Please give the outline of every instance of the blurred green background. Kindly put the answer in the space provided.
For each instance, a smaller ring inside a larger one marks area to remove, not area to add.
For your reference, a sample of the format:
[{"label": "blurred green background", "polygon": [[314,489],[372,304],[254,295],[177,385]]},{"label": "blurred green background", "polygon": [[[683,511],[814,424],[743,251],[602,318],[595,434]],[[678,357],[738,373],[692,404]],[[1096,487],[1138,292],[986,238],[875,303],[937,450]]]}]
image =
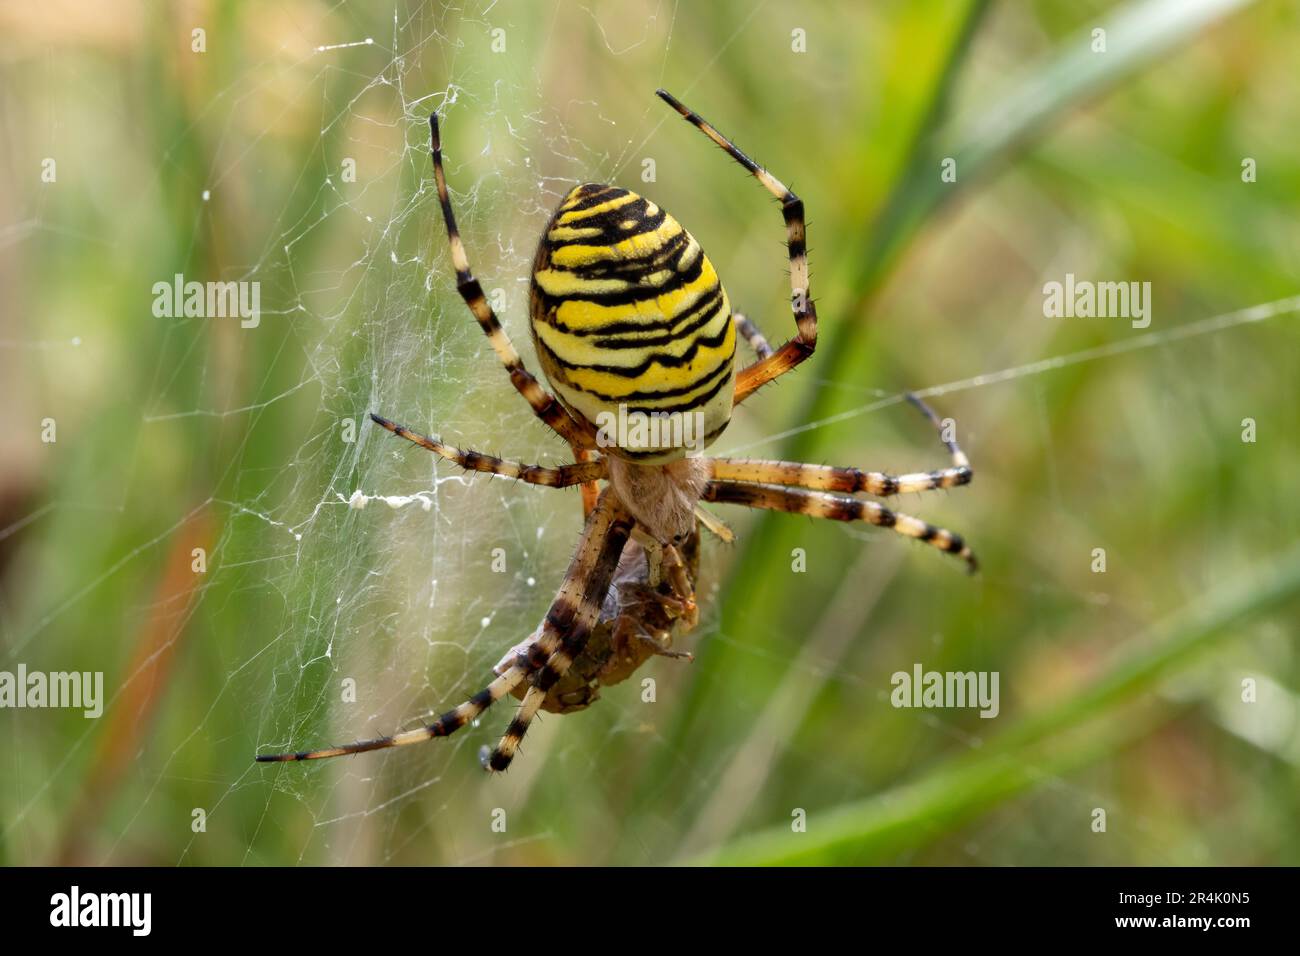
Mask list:
[{"label": "blurred green background", "polygon": [[[1296,502],[1300,165],[1297,7],[1287,2],[688,4],[665,2],[386,4],[118,3],[3,6],[0,317],[0,670],[103,670],[109,702],[99,721],[68,710],[0,710],[0,858],[9,864],[587,863],[1300,864],[1299,506]],[[780,214],[763,191],[651,95],[669,87],[805,198],[821,335],[814,359],[744,406],[714,451],[910,472],[946,463],[931,430],[898,396],[915,387],[957,425],[977,475],[970,488],[899,499],[898,507],[966,534],[984,562],[977,579],[932,550],[874,530],[717,508],[741,540],[706,544],[694,664],[652,660],[653,704],[629,681],[583,713],[541,721],[508,776],[486,777],[474,755],[505,728],[506,705],[450,741],[310,765],[253,765],[253,753],[316,746],[408,728],[480,687],[500,654],[535,628],[558,584],[582,523],[577,495],[460,474],[362,422],[372,409],[463,446],[553,464],[566,456],[519,400],[454,290],[426,149],[428,112],[443,111],[449,179],[475,268],[530,366],[525,284],[537,234],[573,182],[614,181],[660,201],[702,241],[731,297],[777,343],[792,334]],[[891,673],[923,667],[1000,673],[1001,714],[891,708]],[[262,322],[154,317],[151,286],[174,276],[261,282]],[[1043,317],[1043,285],[1065,277],[1151,282],[1154,321]],[[421,497],[402,507],[347,505],[355,493]]]}]

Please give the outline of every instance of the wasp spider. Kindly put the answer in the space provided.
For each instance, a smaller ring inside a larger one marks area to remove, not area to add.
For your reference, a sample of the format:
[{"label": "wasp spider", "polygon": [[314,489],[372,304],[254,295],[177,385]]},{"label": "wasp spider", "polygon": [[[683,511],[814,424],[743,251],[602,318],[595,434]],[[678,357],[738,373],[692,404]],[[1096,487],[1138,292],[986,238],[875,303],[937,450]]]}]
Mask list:
[{"label": "wasp spider", "polygon": [[[445,444],[374,414],[376,424],[466,469],[552,487],[581,487],[586,525],[557,596],[536,633],[506,654],[488,686],[425,727],[343,746],[259,757],[259,761],[309,760],[401,746],[453,734],[509,693],[523,700],[497,748],[480,756],[494,772],[507,769],[538,710],[577,710],[594,699],[596,685],[624,679],[652,653],[669,653],[670,630],[679,622],[695,623],[694,574],[699,526],[728,534],[698,503],[730,503],[888,528],[964,559],[973,571],[976,559],[958,535],[863,498],[959,486],[973,477],[968,460],[955,442],[945,441],[953,464],[940,470],[900,475],[794,462],[702,457],[643,430],[637,442],[614,440],[595,424],[616,413],[643,421],[687,414],[703,447],[725,430],[735,406],[814,354],[818,315],[809,293],[803,201],[694,112],[661,89],[659,96],[753,175],[781,204],[786,230],[796,336],[774,351],[750,321],[734,312],[717,274],[696,240],[662,207],[626,189],[600,184],[579,185],[565,196],[542,235],[532,272],[530,324],[534,345],[554,396],[526,369],[476,281],[456,225],[443,166],[437,116],[430,116],[433,168],[459,291],[518,390],[540,419],[572,447],[575,462],[557,467],[520,464]],[[747,339],[758,359],[736,370],[737,336]],[[917,398],[909,396],[937,428],[939,419]]]}]

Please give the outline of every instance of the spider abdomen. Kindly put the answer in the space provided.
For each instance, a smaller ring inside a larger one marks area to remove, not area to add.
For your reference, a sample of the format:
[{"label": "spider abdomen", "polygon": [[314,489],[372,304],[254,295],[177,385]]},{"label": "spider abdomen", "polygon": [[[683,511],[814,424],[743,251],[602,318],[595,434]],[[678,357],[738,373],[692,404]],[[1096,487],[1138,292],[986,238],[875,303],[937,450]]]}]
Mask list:
[{"label": "spider abdomen", "polygon": [[729,300],[710,261],[696,240],[666,211],[641,196],[617,187],[589,184],[574,188],[563,200],[543,234],[532,274],[531,329],[542,367],[565,405],[599,428],[602,447],[611,454],[645,463],[666,462],[703,449],[727,427],[733,402],[736,337]]}]

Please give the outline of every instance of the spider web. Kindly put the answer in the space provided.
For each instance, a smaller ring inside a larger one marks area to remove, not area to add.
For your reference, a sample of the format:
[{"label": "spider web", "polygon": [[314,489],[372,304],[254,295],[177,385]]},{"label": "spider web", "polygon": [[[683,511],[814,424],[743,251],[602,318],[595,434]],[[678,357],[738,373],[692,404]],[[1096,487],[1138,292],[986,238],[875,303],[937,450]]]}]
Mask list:
[{"label": "spider web", "polygon": [[[9,662],[31,652],[68,612],[131,563],[158,552],[202,510],[218,517],[210,568],[193,602],[173,610],[178,621],[206,613],[229,652],[217,695],[192,702],[186,732],[154,744],[166,756],[148,769],[140,800],[98,848],[102,860],[120,860],[165,802],[170,778],[197,748],[266,752],[323,746],[415,727],[484,685],[498,656],[533,629],[555,592],[582,523],[577,495],[460,473],[367,423],[370,410],[459,445],[527,462],[558,463],[566,450],[534,420],[451,287],[451,268],[429,167],[426,116],[440,111],[451,191],[472,264],[521,354],[536,373],[525,325],[528,273],[537,233],[557,201],[574,182],[628,180],[666,116],[648,96],[643,110],[617,90],[549,99],[529,59],[468,53],[503,27],[507,50],[537,24],[507,3],[440,9],[400,6],[389,23],[372,23],[343,3],[307,23],[274,25],[265,63],[209,98],[202,127],[221,131],[194,225],[195,244],[215,226],[204,206],[257,172],[248,161],[287,113],[311,116],[321,131],[314,154],[279,157],[292,189],[271,221],[225,264],[222,278],[262,283],[263,324],[220,346],[241,351],[244,382],[205,393],[233,400],[198,404],[167,362],[180,351],[207,347],[203,320],[178,321],[166,331],[132,459],[154,431],[217,421],[222,445],[195,509],[109,557],[103,574],[85,582],[8,641]],[[262,808],[220,851],[197,849],[208,833],[166,840],[157,858],[178,862],[283,862],[259,849],[271,830],[298,862],[406,861],[413,846],[432,845],[440,862],[473,864],[525,847],[548,859],[556,833],[543,825],[495,833],[488,824],[494,809],[524,804],[548,761],[561,760],[576,792],[602,779],[602,753],[640,734],[667,746],[630,689],[607,695],[583,717],[541,720],[508,778],[483,785],[474,752],[503,730],[509,701],[446,742],[309,765],[216,765],[205,806],[210,834],[251,802]],[[921,395],[935,398],[1030,383],[1073,365],[1122,357],[1165,356],[1188,341],[1232,333],[1300,311],[1300,297],[1283,297],[1182,325],[1030,360],[1040,342],[1022,341],[1013,361],[977,362],[978,374],[922,385]],[[676,5],[650,3],[623,17],[604,7],[560,6],[545,20],[543,50],[575,32],[596,35],[604,56],[666,75],[674,54]],[[791,429],[756,414],[738,421],[714,451],[767,456],[795,433],[844,425],[892,409],[903,400],[895,387],[819,379],[818,387],[862,393],[863,402]],[[719,764],[694,769],[702,812],[684,845],[732,830],[721,795],[743,792],[748,768],[771,766],[755,735]],[[827,680],[878,695],[877,674],[842,668],[844,649],[828,638],[783,656],[785,706],[800,707]],[[92,743],[87,728],[44,784],[20,795],[7,829],[19,832]],[[707,598],[719,577],[711,564],[702,583],[706,616],[691,642],[744,640],[721,632]],[[977,749],[984,738],[940,715],[918,714],[927,729]],[[974,862],[1002,862],[996,822],[964,850]],[[825,635],[852,630],[829,625],[872,612],[859,601],[842,599],[825,610]],[[753,4],[717,51],[754,34],[765,5]],[[677,68],[684,97],[714,69],[707,61]],[[276,433],[281,456],[269,461],[247,450],[257,433]],[[1088,786],[1050,777],[1047,787],[1094,801]],[[921,429],[885,453],[910,464]],[[123,706],[140,669],[122,681],[107,707]],[[786,317],[763,317],[764,332],[780,340]],[[222,719],[233,711],[244,731],[230,742]],[[200,132],[189,128],[171,146],[178,151]],[[0,533],[9,535],[42,516],[39,511]],[[348,158],[358,163],[355,183],[341,173]],[[992,399],[978,409],[982,421],[994,420]],[[604,127],[603,140],[572,133]],[[778,275],[767,302],[784,297]],[[26,340],[21,349],[65,346]],[[976,461],[979,433],[966,442]],[[585,720],[582,733],[558,725]],[[846,773],[845,792],[861,787]]]},{"label": "spider web", "polygon": [[[444,152],[457,213],[474,268],[516,346],[533,366],[526,327],[527,277],[539,226],[574,182],[609,177],[624,161],[631,141],[595,98],[548,105],[528,69],[460,57],[458,48],[501,31],[506,54],[522,30],[495,3],[434,15],[422,8],[407,20],[395,15],[391,35],[321,44],[319,80],[331,72],[330,54],[364,45],[370,70],[347,99],[326,101],[322,136],[336,123],[350,126],[366,147],[379,129],[381,173],[356,190],[327,179],[311,218],[287,223],[254,270],[296,290],[293,322],[337,323],[340,332],[311,344],[307,385],[321,394],[320,430],[303,443],[284,502],[272,513],[253,504],[232,503],[254,520],[284,531],[287,558],[280,583],[268,576],[283,602],[283,623],[253,674],[268,694],[250,715],[261,751],[305,747],[308,740],[353,739],[418,726],[486,683],[500,654],[532,630],[552,598],[582,524],[576,491],[554,500],[545,490],[462,474],[363,422],[370,409],[462,445],[524,461],[558,462],[569,454],[518,398],[461,300],[448,293],[452,270],[429,164],[427,116],[436,109],[443,117]],[[346,860],[375,817],[386,844],[370,850],[392,860],[446,815],[483,801],[468,788],[479,774],[474,750],[499,734],[504,707],[403,768],[387,752],[374,765],[276,776],[271,792],[289,796],[312,823],[302,853],[323,841],[331,858]],[[360,255],[333,268],[304,265],[293,249],[343,216],[366,236]],[[567,134],[565,113],[597,117],[623,151],[594,150]],[[467,841],[449,852],[449,861],[470,863],[541,836]],[[455,82],[431,93],[417,62],[442,59]],[[346,674],[365,687],[360,703],[337,712],[334,689]],[[334,425],[350,417],[359,424],[355,452],[339,454]],[[418,802],[427,818],[413,829],[399,828],[402,811]],[[325,579],[303,590],[300,575],[327,568]],[[236,786],[266,787],[260,771],[252,770]],[[323,498],[319,478],[321,462],[334,464]],[[667,11],[652,10],[641,33],[647,36]],[[337,362],[352,347],[362,354],[352,369]],[[579,9],[573,16],[603,30],[595,14]],[[443,34],[443,24],[454,24],[456,40]],[[248,560],[262,560],[259,542]]]}]

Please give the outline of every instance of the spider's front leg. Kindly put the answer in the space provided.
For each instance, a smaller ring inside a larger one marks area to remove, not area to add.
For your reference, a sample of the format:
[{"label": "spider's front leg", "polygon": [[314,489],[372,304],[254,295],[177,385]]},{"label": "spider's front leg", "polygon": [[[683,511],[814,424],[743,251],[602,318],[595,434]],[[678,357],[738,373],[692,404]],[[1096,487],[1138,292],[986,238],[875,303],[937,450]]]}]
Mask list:
[{"label": "spider's front leg", "polygon": [[[600,697],[600,688],[623,682],[652,657],[661,656],[690,660],[693,655],[672,649],[674,634],[681,627],[688,631],[693,625],[692,605],[678,597],[667,578],[654,587],[650,583],[650,565],[644,548],[635,540],[627,544],[590,637],[565,674],[549,689],[540,709],[552,713],[565,714],[584,709]],[[543,635],[541,626],[531,637],[510,649],[493,670],[498,674],[505,674],[518,659],[536,657],[536,645]],[[678,552],[687,578],[686,591],[693,592],[692,582],[698,567],[698,532],[684,541]],[[511,691],[518,698],[523,699],[530,685],[522,682]]]},{"label": "spider's front leg", "polygon": [[540,638],[528,652],[531,660],[536,660],[544,654],[546,659],[528,676],[529,685],[517,713],[494,750],[482,749],[480,759],[486,769],[500,772],[509,766],[533,719],[553,688],[563,679],[587,645],[597,622],[625,546],[632,531],[634,520],[618,499],[607,490],[602,493],[587,523],[582,541],[559,593],[545,619]]},{"label": "spider's front leg", "polygon": [[[694,627],[698,619],[698,608],[695,598],[693,572],[687,568],[681,552],[675,544],[659,542],[647,534],[639,533],[636,539],[645,552],[647,568],[647,586],[663,600],[671,602],[677,610],[676,616],[686,619],[689,627]],[[698,530],[691,535],[698,543]]]},{"label": "spider's front leg", "polygon": [[658,656],[690,661],[695,658],[692,653],[672,649],[674,634],[680,624],[686,633],[694,628],[698,615],[681,600],[646,585],[633,585],[622,589],[623,611],[615,621],[612,631],[612,651],[598,676],[602,684],[613,685],[627,679],[649,659]]},{"label": "spider's front leg", "polygon": [[574,656],[581,652],[593,628],[634,522],[617,500],[603,493],[586,524],[563,583],[535,637],[510,655],[488,686],[423,728],[340,746],[306,751],[257,755],[257,762],[276,762],[314,760],[413,744],[450,735],[469,724],[493,704],[530,679],[533,683],[521,708],[493,758],[492,769],[505,769],[535,712],[539,687],[543,694],[563,676]]},{"label": "spider's front leg", "polygon": [[698,524],[679,544],[664,546],[659,553],[659,573],[656,581],[652,567],[652,553],[647,551],[645,561],[645,579],[627,582],[618,586],[620,615],[613,630],[614,651],[600,675],[602,684],[613,685],[627,679],[649,659],[659,656],[691,661],[694,655],[671,648],[675,635],[692,631],[698,622],[698,607],[695,594],[695,582],[698,576],[700,551],[700,528]]},{"label": "spider's front leg", "polygon": [[[602,616],[593,629],[583,651],[577,656],[564,676],[551,687],[541,705],[543,711],[562,715],[583,710],[599,698],[600,674],[611,653],[614,620]],[[541,627],[535,633],[509,650],[493,670],[499,675],[505,673],[517,658],[533,653],[541,636]],[[514,687],[511,694],[523,701],[531,684],[525,682]]]}]

